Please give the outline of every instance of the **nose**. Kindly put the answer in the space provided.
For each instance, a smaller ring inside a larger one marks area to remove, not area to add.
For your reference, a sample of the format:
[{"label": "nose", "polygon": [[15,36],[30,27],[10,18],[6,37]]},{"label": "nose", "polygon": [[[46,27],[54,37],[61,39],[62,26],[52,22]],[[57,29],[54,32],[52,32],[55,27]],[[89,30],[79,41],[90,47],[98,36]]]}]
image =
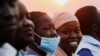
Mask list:
[{"label": "nose", "polygon": [[57,36],[57,34],[56,30],[52,29],[51,33],[51,37],[53,37]]},{"label": "nose", "polygon": [[32,26],[33,28],[34,25],[32,21],[26,18],[24,18],[23,21],[23,26]]},{"label": "nose", "polygon": [[77,34],[74,32],[72,32],[70,36],[72,37],[70,38],[77,38]]}]

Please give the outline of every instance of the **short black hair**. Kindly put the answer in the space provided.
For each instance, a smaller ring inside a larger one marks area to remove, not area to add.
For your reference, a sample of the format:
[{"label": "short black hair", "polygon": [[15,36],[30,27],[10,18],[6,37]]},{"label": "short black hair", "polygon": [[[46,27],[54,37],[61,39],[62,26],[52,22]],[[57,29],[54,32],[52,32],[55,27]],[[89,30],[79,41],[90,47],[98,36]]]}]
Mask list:
[{"label": "short black hair", "polygon": [[16,1],[19,1],[17,0],[0,0],[0,6],[1,6],[7,3],[11,4]]},{"label": "short black hair", "polygon": [[38,19],[42,16],[47,14],[45,12],[37,11],[33,11],[28,14],[30,14],[30,18],[33,22],[35,25],[36,27],[38,24]]},{"label": "short black hair", "polygon": [[81,30],[83,34],[90,34],[91,26],[93,24],[97,23],[98,21],[98,11],[96,7],[94,6],[85,6],[81,8],[76,11],[75,15],[78,19],[80,23]]}]

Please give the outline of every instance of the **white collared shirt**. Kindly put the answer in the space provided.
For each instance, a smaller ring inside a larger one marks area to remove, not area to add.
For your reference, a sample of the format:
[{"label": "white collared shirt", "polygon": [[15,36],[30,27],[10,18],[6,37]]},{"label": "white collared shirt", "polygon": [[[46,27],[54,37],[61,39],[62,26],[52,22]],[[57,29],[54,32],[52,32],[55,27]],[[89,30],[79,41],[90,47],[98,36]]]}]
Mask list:
[{"label": "white collared shirt", "polygon": [[17,52],[17,50],[12,46],[8,43],[7,42],[3,44],[0,48],[0,56],[16,56]]}]

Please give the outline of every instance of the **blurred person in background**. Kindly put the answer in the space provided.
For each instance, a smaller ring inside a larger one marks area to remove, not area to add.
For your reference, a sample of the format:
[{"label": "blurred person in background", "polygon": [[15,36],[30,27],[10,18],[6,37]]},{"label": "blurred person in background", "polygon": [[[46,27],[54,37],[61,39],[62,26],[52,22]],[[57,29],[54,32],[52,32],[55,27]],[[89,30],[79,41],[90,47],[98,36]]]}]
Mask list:
[{"label": "blurred person in background", "polygon": [[83,37],[81,42],[76,52],[77,55],[82,56],[100,56],[100,11],[94,6],[85,6],[77,10],[75,14],[78,19],[80,23],[81,30],[83,34]]},{"label": "blurred person in background", "polygon": [[10,40],[15,37],[15,32],[16,34],[17,25],[19,16],[19,12],[16,2],[18,1],[16,0],[0,0],[0,56],[16,56],[17,52],[17,50],[13,47],[15,46],[11,46],[13,45],[9,42],[13,40]]}]

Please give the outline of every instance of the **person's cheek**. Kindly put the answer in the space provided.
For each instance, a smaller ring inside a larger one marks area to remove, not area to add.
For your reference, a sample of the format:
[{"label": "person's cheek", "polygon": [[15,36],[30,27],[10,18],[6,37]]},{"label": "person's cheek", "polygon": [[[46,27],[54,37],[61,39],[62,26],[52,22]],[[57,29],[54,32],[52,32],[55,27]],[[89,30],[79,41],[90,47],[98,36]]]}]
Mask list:
[{"label": "person's cheek", "polygon": [[50,36],[51,32],[48,30],[44,33],[48,36]]}]

